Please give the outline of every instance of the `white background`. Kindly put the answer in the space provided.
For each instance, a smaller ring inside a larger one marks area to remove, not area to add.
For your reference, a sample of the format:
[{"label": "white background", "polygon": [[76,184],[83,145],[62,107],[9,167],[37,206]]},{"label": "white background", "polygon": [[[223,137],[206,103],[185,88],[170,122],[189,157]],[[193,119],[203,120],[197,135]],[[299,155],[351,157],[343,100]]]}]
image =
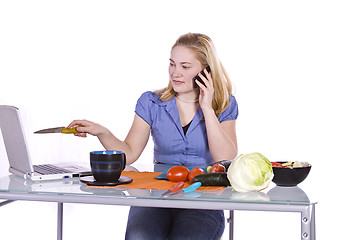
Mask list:
[{"label": "white background", "polygon": [[[168,62],[171,47],[179,35],[189,32],[200,32],[209,35],[214,41],[220,56],[236,88],[235,95],[239,104],[239,118],[237,122],[239,153],[260,152],[272,161],[287,160],[300,160],[312,163],[313,167],[308,177],[300,186],[312,200],[320,202],[316,207],[317,239],[353,239],[357,234],[356,218],[360,213],[358,205],[359,123],[359,68],[360,64],[359,5],[357,1],[306,1],[144,1],[79,1],[38,1],[10,1],[0,0],[0,104],[19,106],[21,111],[34,163],[76,161],[87,163],[89,151],[103,149],[94,136],[83,139],[62,135],[32,135],[35,130],[69,124],[74,119],[85,118],[105,125],[121,139],[125,137],[132,123],[136,101],[142,92],[162,88],[168,84]],[[127,219],[128,207],[65,204],[64,239],[122,239]],[[24,239],[29,232],[38,234],[37,239],[56,239],[56,203],[16,202],[0,209],[0,238]],[[294,213],[236,212],[236,239],[300,239],[299,215]],[[0,176],[8,175],[8,163],[1,138],[0,143]],[[138,162],[152,163],[152,143],[150,139],[147,148]]]}]

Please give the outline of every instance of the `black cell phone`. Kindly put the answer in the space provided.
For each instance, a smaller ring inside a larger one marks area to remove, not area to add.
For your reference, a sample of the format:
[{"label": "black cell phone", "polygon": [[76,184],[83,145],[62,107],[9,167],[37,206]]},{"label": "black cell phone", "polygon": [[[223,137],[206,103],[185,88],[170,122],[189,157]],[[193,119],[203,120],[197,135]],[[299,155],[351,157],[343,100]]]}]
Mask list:
[{"label": "black cell phone", "polygon": [[[194,81],[197,80],[202,84],[204,85],[204,83],[202,79],[200,78],[199,74],[203,75],[206,79],[206,76],[204,72],[204,71],[203,69],[200,73],[193,78],[193,86],[194,88],[198,88],[199,87],[197,83]],[[205,69],[210,73],[211,71],[210,66],[207,66]]]}]

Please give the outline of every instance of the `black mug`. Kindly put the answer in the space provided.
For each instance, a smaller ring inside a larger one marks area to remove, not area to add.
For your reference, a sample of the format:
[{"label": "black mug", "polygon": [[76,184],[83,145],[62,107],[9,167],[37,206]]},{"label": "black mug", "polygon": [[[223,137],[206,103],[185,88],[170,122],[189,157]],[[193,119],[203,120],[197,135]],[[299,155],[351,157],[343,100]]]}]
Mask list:
[{"label": "black mug", "polygon": [[117,182],[120,177],[122,172],[126,165],[126,156],[124,152],[118,151],[94,151],[90,153],[90,164],[94,179],[99,182],[104,182],[108,183]]}]

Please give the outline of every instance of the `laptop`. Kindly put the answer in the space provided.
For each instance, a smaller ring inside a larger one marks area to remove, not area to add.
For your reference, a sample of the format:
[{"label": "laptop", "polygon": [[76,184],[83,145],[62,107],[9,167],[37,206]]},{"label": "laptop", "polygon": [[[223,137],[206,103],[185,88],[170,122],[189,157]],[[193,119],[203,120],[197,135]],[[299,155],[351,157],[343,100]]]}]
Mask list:
[{"label": "laptop", "polygon": [[91,172],[90,168],[78,165],[66,163],[52,164],[32,165],[31,159],[22,123],[19,108],[12,106],[0,105],[0,126],[9,163],[9,172],[27,179],[34,181],[64,179],[91,175]]}]

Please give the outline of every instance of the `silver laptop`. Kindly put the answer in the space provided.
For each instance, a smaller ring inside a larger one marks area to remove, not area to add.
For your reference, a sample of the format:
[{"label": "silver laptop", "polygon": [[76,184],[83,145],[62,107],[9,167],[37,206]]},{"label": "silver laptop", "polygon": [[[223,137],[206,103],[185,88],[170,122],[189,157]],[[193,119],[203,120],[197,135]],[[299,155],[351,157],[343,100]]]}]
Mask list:
[{"label": "silver laptop", "polygon": [[12,173],[33,181],[46,180],[63,179],[91,175],[91,170],[83,166],[75,165],[70,165],[68,163],[33,165],[32,164],[21,119],[19,109],[13,106],[0,105],[0,126],[10,166],[8,170]]}]

